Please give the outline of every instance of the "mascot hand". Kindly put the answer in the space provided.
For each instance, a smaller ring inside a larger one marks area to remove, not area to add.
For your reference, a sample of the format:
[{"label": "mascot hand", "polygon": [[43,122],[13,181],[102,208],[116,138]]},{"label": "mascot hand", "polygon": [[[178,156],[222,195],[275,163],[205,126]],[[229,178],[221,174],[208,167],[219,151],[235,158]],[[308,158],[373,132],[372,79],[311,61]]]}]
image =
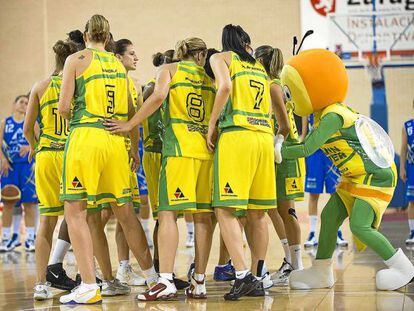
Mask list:
[{"label": "mascot hand", "polygon": [[275,161],[278,165],[279,164],[282,162],[282,156],[281,151],[282,145],[284,141],[284,136],[280,134],[277,134],[274,139],[275,147],[274,153],[275,151]]}]

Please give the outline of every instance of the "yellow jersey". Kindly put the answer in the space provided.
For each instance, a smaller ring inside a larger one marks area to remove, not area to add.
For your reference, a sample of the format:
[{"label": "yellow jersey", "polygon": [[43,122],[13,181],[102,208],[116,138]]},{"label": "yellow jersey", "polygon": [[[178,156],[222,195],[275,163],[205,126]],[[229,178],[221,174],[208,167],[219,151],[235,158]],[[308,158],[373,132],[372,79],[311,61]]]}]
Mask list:
[{"label": "yellow jersey", "polygon": [[128,86],[130,94],[132,98],[134,108],[137,109],[138,107],[138,93],[136,88],[134,82],[131,77],[128,77]]},{"label": "yellow jersey", "polygon": [[[299,136],[296,124],[294,117],[293,110],[287,108],[287,112],[289,121],[290,129],[288,136],[286,137],[286,141],[293,142],[298,142],[299,140]],[[277,121],[274,114],[273,113],[272,119],[274,120],[272,120],[274,124],[274,133],[276,134],[278,130],[278,126]],[[281,86],[281,82],[280,79],[274,79],[270,81],[270,85],[275,84]]]},{"label": "yellow jersey", "polygon": [[[143,127],[143,135],[142,139],[143,139],[144,150],[150,152],[161,153],[162,147],[162,135],[164,127],[162,121],[162,107],[158,108],[153,114],[143,121],[142,125]],[[154,83],[155,85],[155,79],[151,79],[147,84]]]},{"label": "yellow jersey", "polygon": [[36,150],[36,151],[45,150],[63,150],[65,145],[66,140],[68,133],[68,125],[67,120],[60,116],[58,109],[58,104],[61,85],[62,78],[59,76],[52,76],[50,81],[45,91],[40,99],[38,119],[40,127],[40,135]]},{"label": "yellow jersey", "polygon": [[123,120],[127,120],[128,116],[128,93],[126,71],[121,62],[117,59],[113,53],[93,49],[89,49],[92,53],[92,59],[90,64],[80,76],[76,78],[75,85],[75,91],[73,113],[70,123],[71,127],[88,126],[104,128],[102,121],[107,118],[113,118]]},{"label": "yellow jersey", "polygon": [[206,141],[206,135],[216,92],[213,82],[204,71],[204,68],[190,61],[182,61],[177,64],[177,71],[171,79],[168,98],[165,102],[163,121],[165,129],[163,137],[163,147],[162,152],[163,156],[189,157],[201,159],[211,159],[213,155],[208,151]]},{"label": "yellow jersey", "polygon": [[263,132],[273,134],[273,130],[271,122],[271,105],[269,85],[269,79],[263,66],[258,61],[253,64],[246,61],[242,61],[236,53],[231,52],[231,62],[229,68],[230,75],[232,83],[232,90],[228,102],[227,102],[220,118],[219,127],[224,130],[228,128],[241,127],[250,130]]}]

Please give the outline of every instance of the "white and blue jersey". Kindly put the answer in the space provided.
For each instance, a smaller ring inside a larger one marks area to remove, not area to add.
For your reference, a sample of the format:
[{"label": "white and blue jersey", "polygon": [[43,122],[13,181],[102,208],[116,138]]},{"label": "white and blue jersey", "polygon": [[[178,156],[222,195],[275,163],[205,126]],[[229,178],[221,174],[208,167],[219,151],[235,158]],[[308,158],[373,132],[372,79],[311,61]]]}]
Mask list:
[{"label": "white and blue jersey", "polygon": [[34,172],[34,168],[33,163],[29,163],[28,158],[28,154],[22,157],[20,154],[21,147],[29,145],[23,134],[23,122],[16,122],[12,116],[5,119],[5,123],[3,136],[2,149],[11,166],[11,170],[8,171],[8,176],[1,176],[1,187],[3,188],[8,185],[14,185],[18,187],[21,193],[21,199],[19,203],[37,203],[38,200],[35,189]]},{"label": "white and blue jersey", "polygon": [[[306,168],[305,191],[309,193],[320,194],[324,192],[324,187],[326,193],[334,193],[340,178],[340,174],[338,169],[333,164],[330,160],[323,152],[320,148],[316,152],[309,156],[305,158],[306,164]],[[308,134],[313,130],[314,118],[313,114],[308,117]]]},{"label": "white and blue jersey", "polygon": [[408,201],[414,201],[414,120],[412,119],[404,123],[404,127],[406,132],[407,140],[407,159],[401,159],[401,161],[406,160],[406,174],[407,178],[406,185],[406,196]]}]

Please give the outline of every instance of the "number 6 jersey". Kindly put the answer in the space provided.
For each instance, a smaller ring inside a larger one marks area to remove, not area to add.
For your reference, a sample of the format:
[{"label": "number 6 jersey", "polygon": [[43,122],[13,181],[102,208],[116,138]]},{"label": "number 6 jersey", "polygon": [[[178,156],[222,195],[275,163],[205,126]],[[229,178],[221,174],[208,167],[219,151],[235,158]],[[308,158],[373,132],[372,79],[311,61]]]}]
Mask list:
[{"label": "number 6 jersey", "polygon": [[126,74],[125,68],[113,53],[89,49],[92,53],[92,59],[90,64],[80,76],[76,78],[75,94],[74,99],[73,115],[70,122],[71,128],[87,124],[90,126],[103,128],[102,120],[106,118],[114,118],[122,120],[127,120],[128,114],[128,94]]},{"label": "number 6 jersey", "polygon": [[273,135],[271,119],[269,79],[263,66],[257,60],[254,64],[246,61],[242,61],[236,53],[231,52],[231,62],[229,69],[232,85],[232,91],[229,99],[225,107],[220,119],[219,127],[223,129],[234,127],[241,127],[249,130],[265,132]]},{"label": "number 6 jersey", "polygon": [[170,89],[168,97],[164,104],[164,112],[163,121],[165,129],[163,137],[163,147],[162,152],[163,156],[188,157],[202,159],[212,159],[212,154],[207,150],[206,137],[210,117],[214,102],[215,94],[215,90],[213,82],[207,75],[202,67],[190,61],[180,61],[177,65],[177,70],[170,82]]}]

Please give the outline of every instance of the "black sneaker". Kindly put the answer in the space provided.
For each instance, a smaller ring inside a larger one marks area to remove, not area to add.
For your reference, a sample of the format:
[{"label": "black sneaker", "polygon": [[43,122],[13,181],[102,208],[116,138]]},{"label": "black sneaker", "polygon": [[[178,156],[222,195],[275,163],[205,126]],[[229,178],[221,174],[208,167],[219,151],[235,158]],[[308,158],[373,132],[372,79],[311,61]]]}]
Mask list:
[{"label": "black sneaker", "polygon": [[258,287],[246,295],[246,296],[253,297],[261,297],[265,296],[265,292],[264,289],[263,284],[264,283],[260,282],[259,287]]},{"label": "black sneaker", "polygon": [[256,279],[251,273],[247,274],[243,279],[236,279],[229,293],[224,294],[224,299],[227,300],[239,300],[237,299],[248,294],[260,287],[261,283],[261,282]]},{"label": "black sneaker", "polygon": [[[80,285],[82,281],[81,278],[80,274],[78,272],[76,275],[76,286]],[[96,277],[96,282],[99,287],[100,287],[100,288],[102,292],[102,280],[100,278]]]},{"label": "black sneaker", "polygon": [[63,268],[63,267],[62,263],[58,263],[51,265],[47,266],[46,277],[46,281],[50,283],[52,287],[63,290],[70,291],[77,286],[77,282],[73,280],[67,276],[66,272]]},{"label": "black sneaker", "polygon": [[187,282],[183,280],[176,278],[174,274],[173,280],[174,282],[175,287],[176,285],[177,290],[181,290],[186,288],[190,286],[190,283]]}]

